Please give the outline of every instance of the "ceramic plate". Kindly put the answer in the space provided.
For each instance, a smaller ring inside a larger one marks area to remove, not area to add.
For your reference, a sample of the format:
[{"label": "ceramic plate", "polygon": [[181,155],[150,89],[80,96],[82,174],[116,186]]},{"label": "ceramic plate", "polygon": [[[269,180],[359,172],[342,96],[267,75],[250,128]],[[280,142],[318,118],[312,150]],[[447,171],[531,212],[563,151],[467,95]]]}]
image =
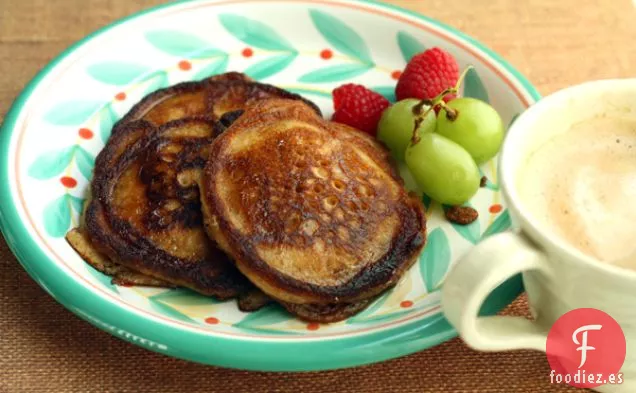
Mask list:
[{"label": "ceramic plate", "polygon": [[[225,0],[178,2],[152,9],[115,23],[77,43],[46,67],[23,92],[6,118],[0,136],[0,223],[6,240],[27,271],[52,296],[83,319],[120,338],[161,353],[213,365],[260,370],[311,370],[347,367],[389,359],[436,345],[456,335],[440,310],[440,288],[449,269],[460,256],[483,238],[509,228],[511,219],[501,201],[495,159],[480,168],[490,181],[470,202],[480,213],[479,220],[466,227],[452,225],[443,218],[442,208],[423,197],[429,219],[429,241],[418,262],[396,286],[361,313],[343,322],[327,325],[307,324],[292,317],[276,305],[252,313],[240,313],[234,301],[219,302],[189,291],[113,286],[108,278],[87,265],[68,245],[62,236],[77,224],[96,155],[102,149],[114,122],[146,93],[181,81],[194,80],[229,70],[243,71],[254,78],[297,92],[316,102],[329,117],[332,112],[331,89],[346,82],[361,83],[392,99],[397,76],[412,55],[430,47],[439,46],[456,56],[461,68],[471,64],[476,68],[467,75],[464,94],[490,102],[508,124],[539,97],[535,89],[499,56],[465,35],[424,16],[383,4],[364,1],[332,0]],[[485,313],[495,312],[513,300],[522,288],[517,278],[497,289],[484,306]]]}]

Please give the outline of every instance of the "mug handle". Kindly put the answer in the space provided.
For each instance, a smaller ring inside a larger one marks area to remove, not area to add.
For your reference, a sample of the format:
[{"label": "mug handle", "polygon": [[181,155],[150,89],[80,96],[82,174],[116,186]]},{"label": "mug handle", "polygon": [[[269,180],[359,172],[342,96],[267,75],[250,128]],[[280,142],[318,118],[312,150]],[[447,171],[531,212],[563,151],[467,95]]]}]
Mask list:
[{"label": "mug handle", "polygon": [[545,351],[546,346],[547,332],[537,323],[523,317],[501,316],[491,316],[479,317],[480,308],[490,293],[508,279],[524,271],[536,270],[549,275],[550,271],[545,255],[529,242],[521,233],[505,232],[490,237],[478,244],[462,258],[450,272],[443,286],[442,303],[445,316],[469,346],[477,350],[490,351],[520,349],[532,349]]}]

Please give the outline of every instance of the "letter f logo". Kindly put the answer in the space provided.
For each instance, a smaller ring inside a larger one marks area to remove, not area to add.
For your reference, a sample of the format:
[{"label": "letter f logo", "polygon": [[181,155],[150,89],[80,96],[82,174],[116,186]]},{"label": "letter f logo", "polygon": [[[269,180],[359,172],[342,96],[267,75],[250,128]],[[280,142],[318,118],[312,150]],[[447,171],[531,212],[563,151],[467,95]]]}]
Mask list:
[{"label": "letter f logo", "polygon": [[[588,350],[594,350],[597,348],[587,345],[588,341],[588,331],[593,330],[601,330],[602,325],[585,325],[575,330],[572,336],[572,341],[576,344],[581,346],[577,348],[577,351],[581,351],[581,362],[578,368],[580,369],[586,362],[586,356]],[[582,333],[582,339],[580,343],[577,337],[579,333]]]}]

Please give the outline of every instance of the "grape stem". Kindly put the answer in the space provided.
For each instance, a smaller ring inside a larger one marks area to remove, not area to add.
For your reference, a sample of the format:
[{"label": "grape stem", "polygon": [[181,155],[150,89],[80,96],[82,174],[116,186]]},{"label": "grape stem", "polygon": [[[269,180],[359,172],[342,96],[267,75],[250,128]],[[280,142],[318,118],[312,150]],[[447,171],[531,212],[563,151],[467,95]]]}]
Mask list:
[{"label": "grape stem", "polygon": [[446,114],[446,118],[451,121],[455,121],[457,119],[459,112],[455,109],[451,108],[445,103],[441,104],[441,105],[445,110]]},{"label": "grape stem", "polygon": [[[417,132],[418,129],[430,111],[437,107],[445,110],[447,119],[454,122],[458,116],[458,110],[449,107],[444,100],[444,97],[450,94],[458,94],[461,86],[468,72],[474,68],[471,64],[464,69],[455,86],[448,88],[443,91],[433,99],[423,99],[411,109],[416,117],[414,123],[413,135],[412,136],[411,141],[413,145],[419,143],[420,139]],[[424,111],[424,107],[428,107],[426,111]]]},{"label": "grape stem", "polygon": [[421,139],[418,134],[417,131],[422,123],[424,119],[424,117],[417,117],[414,122],[414,130],[411,141],[413,145],[416,145],[420,140]]},{"label": "grape stem", "polygon": [[432,100],[431,100],[426,99],[422,100],[417,104],[413,107],[413,114],[417,116],[418,115],[423,115],[423,110],[424,106],[434,106]]}]

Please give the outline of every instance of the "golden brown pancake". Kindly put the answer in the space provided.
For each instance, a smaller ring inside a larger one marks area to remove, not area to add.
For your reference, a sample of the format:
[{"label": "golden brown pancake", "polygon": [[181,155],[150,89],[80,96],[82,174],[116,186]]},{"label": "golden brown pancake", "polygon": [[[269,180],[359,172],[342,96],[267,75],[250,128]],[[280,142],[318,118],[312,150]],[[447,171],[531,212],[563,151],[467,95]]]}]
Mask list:
[{"label": "golden brown pancake", "polygon": [[112,261],[104,255],[98,252],[91,243],[86,234],[84,229],[75,228],[68,232],[65,238],[69,243],[83,259],[97,270],[113,278],[112,283],[118,285],[127,285],[125,286],[135,285],[157,287],[175,287],[172,284],[134,271],[118,263]]},{"label": "golden brown pancake", "polygon": [[[280,89],[251,81],[242,74],[230,73],[198,82],[188,82],[151,94],[132,109],[115,127],[112,138],[97,159],[92,189],[95,197],[87,203],[86,225],[67,233],[67,240],[85,260],[104,273],[113,276],[113,282],[119,284],[175,287],[180,284],[203,294],[226,298],[238,296],[239,309],[252,312],[272,302],[271,298],[252,286],[216,246],[202,237],[200,208],[191,198],[198,193],[196,181],[212,139],[242,116],[245,106],[260,100],[279,97],[303,101],[317,116],[321,113],[313,103]],[[345,319],[366,307],[374,299],[368,298],[357,302],[308,304],[280,303],[290,312],[307,321],[330,322]],[[175,156],[176,150],[190,153]]]},{"label": "golden brown pancake", "polygon": [[320,115],[320,109],[314,104],[298,95],[271,85],[255,82],[243,74],[232,72],[193,82],[184,82],[155,92],[147,96],[137,104],[115,125],[113,133],[117,133],[122,126],[132,121],[139,120],[145,120],[155,126],[160,126],[170,121],[192,117],[208,117],[213,120],[218,120],[226,113],[243,109],[248,103],[274,97],[302,100],[312,107]]},{"label": "golden brown pancake", "polygon": [[129,123],[114,135],[101,155],[101,161],[109,169],[96,171],[92,186],[92,197],[85,215],[86,234],[96,248],[114,261],[130,269],[167,282],[190,288],[198,292],[223,299],[233,297],[252,286],[235,268],[226,255],[209,242],[203,229],[197,180],[204,165],[213,139],[221,130],[217,123],[205,119],[191,118],[169,122],[155,130],[148,122],[142,120]]},{"label": "golden brown pancake", "polygon": [[[249,102],[274,96],[301,100],[301,97],[270,85],[257,83],[240,73],[232,72],[196,82],[187,82],[152,93],[135,106],[115,126],[110,140],[96,160],[92,190],[103,189],[100,185],[112,176],[121,165],[135,165],[148,169],[138,174],[135,187],[129,187],[129,198],[153,204],[154,213],[139,222],[133,220],[136,210],[124,212],[116,219],[106,213],[116,202],[110,196],[95,202],[89,201],[86,217],[90,226],[85,225],[68,233],[67,240],[86,261],[104,273],[113,276],[113,283],[172,287],[176,284],[189,287],[201,293],[226,298],[253,287],[239,274],[224,254],[205,238],[200,229],[201,214],[197,202],[178,200],[186,192],[196,196],[198,191],[195,180],[205,158],[203,149],[207,148],[212,139],[201,135],[185,136],[164,149],[179,148],[189,144],[196,157],[176,157],[176,163],[193,181],[185,191],[165,186],[176,181],[180,173],[165,171],[157,174],[158,152],[151,149],[159,142],[151,135],[157,132],[170,133],[164,129],[169,122],[173,126],[187,124],[174,122],[181,119],[198,119],[191,124],[205,122],[213,127],[215,133],[220,132],[240,116],[245,105]],[[161,204],[174,204],[176,199],[182,204],[179,215],[166,215]],[[165,220],[173,220],[172,227],[160,245],[151,236],[157,237],[156,231],[167,231]],[[189,245],[190,255],[180,256],[172,249],[169,240],[174,244]],[[262,294],[244,298],[251,301],[250,307],[265,303]],[[221,271],[230,271],[226,276],[213,268],[217,261]],[[130,236],[127,224],[131,224],[137,232]],[[148,179],[149,173],[162,179],[158,182]],[[213,276],[227,278],[228,282],[216,282]],[[132,162],[132,152],[144,157]],[[144,207],[140,201],[137,207],[142,211]],[[190,240],[180,237],[182,231]]]},{"label": "golden brown pancake", "polygon": [[204,79],[200,81],[193,81],[183,82],[173,86],[159,90],[146,96],[129,111],[114,127],[114,133],[122,126],[136,120],[145,120],[157,127],[170,121],[191,117],[213,117],[213,103],[208,97],[223,92],[224,88],[223,82],[233,81],[237,82],[252,83],[251,79],[243,74],[235,72],[231,72]]},{"label": "golden brown pancake", "polygon": [[305,304],[281,303],[286,310],[301,319],[312,322],[331,323],[344,320],[360,312],[372,303],[375,298],[371,298],[358,301],[354,303],[320,304],[321,305],[311,304]]},{"label": "golden brown pancake", "polygon": [[[202,179],[202,202],[208,232],[233,259],[240,271],[265,293],[284,304],[318,306],[365,302],[392,286],[416,259],[425,244],[426,235],[424,211],[419,199],[407,193],[386,149],[368,135],[346,126],[324,120],[303,102],[280,99],[271,99],[251,104],[236,122],[214,142]],[[300,315],[296,307],[285,305],[290,312]],[[360,306],[348,305],[350,310]]]},{"label": "golden brown pancake", "polygon": [[273,299],[261,291],[257,288],[253,288],[253,289],[245,292],[240,295],[237,300],[237,304],[239,309],[244,312],[249,312],[258,310],[263,307],[273,302]]},{"label": "golden brown pancake", "polygon": [[[311,322],[330,323],[340,321],[348,318],[358,313],[363,310],[376,299],[372,298],[353,303],[323,304],[296,304],[279,302],[286,310],[300,319]],[[237,300],[238,307],[241,311],[248,312],[255,311],[275,301],[259,289],[255,288],[240,295]]]}]

